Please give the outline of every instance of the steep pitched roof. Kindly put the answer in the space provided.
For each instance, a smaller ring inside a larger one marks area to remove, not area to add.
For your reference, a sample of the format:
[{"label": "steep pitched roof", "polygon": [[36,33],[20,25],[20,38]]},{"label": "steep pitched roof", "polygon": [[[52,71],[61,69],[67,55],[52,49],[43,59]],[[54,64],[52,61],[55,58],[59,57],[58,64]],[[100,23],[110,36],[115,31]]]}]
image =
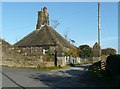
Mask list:
[{"label": "steep pitched roof", "polygon": [[96,42],[93,47],[93,49],[100,49],[100,45]]},{"label": "steep pitched roof", "polygon": [[47,25],[44,25],[44,26],[37,30],[37,29],[32,32],[18,42],[14,44],[16,45],[14,46],[20,46],[18,47],[22,46],[20,47],[25,46],[37,46],[50,45],[57,46],[55,45],[60,45],[64,47],[70,48],[73,47],[71,44],[58,33],[51,27]]}]

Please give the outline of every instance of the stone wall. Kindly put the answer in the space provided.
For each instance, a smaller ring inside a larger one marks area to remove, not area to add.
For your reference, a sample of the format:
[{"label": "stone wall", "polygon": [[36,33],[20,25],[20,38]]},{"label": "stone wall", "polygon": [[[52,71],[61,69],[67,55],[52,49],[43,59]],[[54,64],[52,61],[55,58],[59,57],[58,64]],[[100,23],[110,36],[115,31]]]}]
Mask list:
[{"label": "stone wall", "polygon": [[[2,53],[1,57],[2,55],[2,64],[0,64],[1,65],[13,66],[22,67],[32,66],[37,67],[37,65],[40,65],[45,66],[43,65],[48,66],[46,65],[50,66],[51,63],[45,64],[47,63],[43,63],[46,61],[46,56],[42,54],[41,49],[42,48],[36,48],[32,49],[28,48],[21,48],[10,46],[2,45],[2,50],[1,55]],[[32,51],[32,52],[30,51],[31,49]]]},{"label": "stone wall", "polygon": [[47,67],[54,66],[54,62],[50,61],[52,62],[46,62],[32,61],[17,61],[19,62],[11,61],[3,61],[2,64],[3,65],[11,67],[31,67],[35,68],[40,67]]},{"label": "stone wall", "polygon": [[[44,48],[40,47],[24,47],[20,48],[19,46],[19,48],[14,46],[6,45],[2,45],[2,64],[0,64],[1,65],[5,65],[13,67],[39,67],[37,66],[41,67],[45,67],[54,66],[54,52],[55,48],[54,47],[50,47],[50,52],[52,57],[50,57],[49,61],[48,58],[49,55],[47,54],[43,54],[42,49]],[[64,66],[71,63],[77,63],[86,62],[90,60],[88,59],[75,58],[71,57],[67,58],[63,56],[63,55],[59,49],[56,50],[58,50],[57,53],[57,59],[58,59],[57,63],[58,61],[57,65],[60,66]]]},{"label": "stone wall", "polygon": [[[47,67],[54,66],[54,54],[51,60],[47,61],[47,55],[46,55],[42,53],[42,48],[40,47],[31,47],[33,48],[28,47],[24,48],[20,48],[12,46],[8,46],[2,45],[2,53],[1,51],[2,55],[1,54],[2,58],[2,64],[0,64],[0,65],[4,65],[12,67],[39,67],[37,66],[42,67]],[[58,65],[63,66],[65,66],[66,65],[64,61],[64,57],[59,57],[58,60]],[[52,47],[51,49],[53,49]]]}]

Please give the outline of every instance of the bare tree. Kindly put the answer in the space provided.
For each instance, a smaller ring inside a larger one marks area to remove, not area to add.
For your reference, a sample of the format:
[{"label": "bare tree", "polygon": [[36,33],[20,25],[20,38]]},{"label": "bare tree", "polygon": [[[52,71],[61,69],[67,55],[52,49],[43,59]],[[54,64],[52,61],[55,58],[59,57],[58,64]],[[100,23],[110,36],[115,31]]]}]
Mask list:
[{"label": "bare tree", "polygon": [[53,27],[55,30],[60,23],[56,20],[51,20],[51,23],[53,23]]}]

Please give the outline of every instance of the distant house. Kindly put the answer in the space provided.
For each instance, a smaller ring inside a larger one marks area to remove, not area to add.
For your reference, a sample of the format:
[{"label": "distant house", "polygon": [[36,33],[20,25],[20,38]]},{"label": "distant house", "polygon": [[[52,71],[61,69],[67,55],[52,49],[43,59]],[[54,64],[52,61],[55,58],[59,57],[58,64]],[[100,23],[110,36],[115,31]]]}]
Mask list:
[{"label": "distant house", "polygon": [[100,61],[101,60],[100,56],[101,58],[101,49],[100,45],[96,42],[93,47],[93,53],[94,55],[93,59],[93,63],[96,62]]},{"label": "distant house", "polygon": [[47,8],[45,7],[44,6],[43,10],[39,11],[38,14],[38,18],[36,28],[36,30],[35,30],[16,43],[13,45],[18,47],[21,48],[23,49],[21,50],[27,50],[25,51],[29,54],[38,54],[42,52],[44,55],[49,49],[52,52],[54,52],[56,49],[58,53],[62,55],[65,51],[70,51],[68,50],[74,47],[73,45],[72,45],[64,38],[52,28],[49,24],[49,15],[47,11]]},{"label": "distant house", "polygon": [[99,44],[96,42],[93,47],[94,58],[95,57],[100,57],[100,52],[101,48]]}]

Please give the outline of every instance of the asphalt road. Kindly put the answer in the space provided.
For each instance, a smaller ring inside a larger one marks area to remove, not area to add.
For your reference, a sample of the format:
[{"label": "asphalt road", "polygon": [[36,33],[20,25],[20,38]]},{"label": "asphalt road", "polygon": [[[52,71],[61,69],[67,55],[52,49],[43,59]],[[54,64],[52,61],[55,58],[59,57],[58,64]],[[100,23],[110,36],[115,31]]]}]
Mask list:
[{"label": "asphalt road", "polygon": [[1,71],[2,77],[2,87],[20,87],[24,89],[26,87],[100,87],[109,86],[100,79],[98,79],[91,77],[91,74],[86,70],[85,69],[89,66],[87,65],[83,65],[81,66],[73,67],[66,69],[62,69],[49,71],[37,69],[23,68],[12,68],[4,67],[3,65],[2,69],[2,73]]}]

